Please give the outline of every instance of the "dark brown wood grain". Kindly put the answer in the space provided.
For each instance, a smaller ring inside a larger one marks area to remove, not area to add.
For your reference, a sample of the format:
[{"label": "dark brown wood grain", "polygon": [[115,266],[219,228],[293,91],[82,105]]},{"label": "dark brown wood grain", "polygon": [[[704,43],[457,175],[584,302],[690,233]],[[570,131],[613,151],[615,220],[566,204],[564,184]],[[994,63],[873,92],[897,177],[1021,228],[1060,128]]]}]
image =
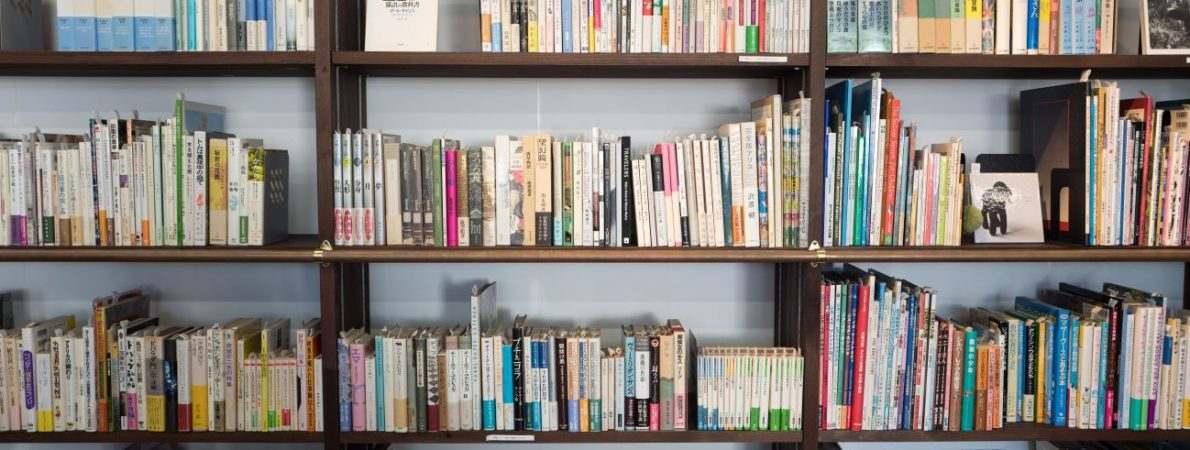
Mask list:
[{"label": "dark brown wood grain", "polygon": [[505,77],[528,78],[555,77],[601,78],[767,78],[782,75],[804,67],[809,59],[804,54],[772,55],[788,57],[785,63],[740,63],[738,54],[618,54],[490,53],[412,52],[374,52],[338,51],[333,54],[334,63],[368,75],[379,76],[440,77]]},{"label": "dark brown wood grain", "polygon": [[52,51],[22,52],[5,51],[0,53],[0,75],[9,76],[136,76],[140,77],[207,76],[308,77],[314,73],[315,52],[56,52]]},{"label": "dark brown wood grain", "polygon": [[1182,247],[1087,247],[1058,243],[1040,244],[1001,245],[997,244],[969,245],[950,247],[834,247],[826,249],[826,260],[830,262],[1072,262],[1185,261],[1190,260],[1190,248]]},{"label": "dark brown wood grain", "polygon": [[339,262],[416,262],[439,263],[466,262],[708,262],[792,262],[812,260],[814,254],[803,249],[691,248],[587,248],[511,247],[478,248],[462,247],[446,248],[426,247],[341,247],[327,254],[327,260]]},{"label": "dark brown wood grain", "polygon": [[1007,424],[1003,429],[990,431],[944,432],[931,432],[902,430],[884,431],[858,431],[824,430],[819,432],[820,440],[824,442],[895,442],[918,441],[1134,441],[1167,440],[1183,441],[1190,440],[1190,430],[1157,430],[1143,431],[1121,430],[1087,430],[1036,424],[1022,424]]},{"label": "dark brown wood grain", "polygon": [[314,251],[319,241],[313,235],[293,235],[286,241],[264,246],[227,246],[181,247],[168,246],[154,247],[45,247],[41,246],[15,247],[0,247],[0,261],[39,262],[231,262],[252,263],[275,262],[312,262]]},{"label": "dark brown wood grain", "polygon": [[969,54],[849,54],[833,53],[826,55],[827,76],[831,78],[866,77],[877,71],[883,77],[920,78],[1022,78],[1029,79],[1052,78],[1077,79],[1082,70],[1090,69],[1094,78],[1190,78],[1190,65],[1184,55],[995,55]]},{"label": "dark brown wood grain", "polygon": [[305,432],[167,432],[125,431],[99,433],[76,432],[63,432],[32,433],[22,432],[8,432],[0,433],[0,442],[7,443],[191,443],[262,443],[273,442],[318,443],[324,440],[323,433]]},{"label": "dark brown wood grain", "polygon": [[[454,431],[456,432],[412,433],[355,432],[341,434],[344,443],[479,443],[488,443],[489,436],[531,436],[534,443],[669,443],[738,442],[767,443],[782,442],[800,442],[802,432],[796,432],[663,431],[649,432],[616,432],[612,431],[592,433],[560,432],[519,432],[479,431]],[[529,443],[524,441],[507,442],[515,445]]]}]

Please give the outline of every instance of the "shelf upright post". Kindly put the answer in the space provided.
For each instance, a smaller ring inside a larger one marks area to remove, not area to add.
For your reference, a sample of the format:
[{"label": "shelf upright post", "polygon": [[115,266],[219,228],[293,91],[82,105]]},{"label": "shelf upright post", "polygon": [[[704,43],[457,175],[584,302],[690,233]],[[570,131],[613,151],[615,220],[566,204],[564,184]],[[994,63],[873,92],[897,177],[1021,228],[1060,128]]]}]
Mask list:
[{"label": "shelf upright post", "polygon": [[[823,168],[824,124],[825,119],[823,109],[825,92],[827,36],[827,1],[813,1],[810,8],[810,41],[808,66],[803,76],[806,95],[813,99],[809,133],[811,145],[810,158],[810,180],[802,180],[809,183],[809,198],[803,200],[810,202],[809,217],[804,218],[812,243],[823,243]],[[823,262],[801,265],[801,277],[799,309],[800,347],[804,357],[803,422],[802,449],[817,449],[819,445],[819,408],[818,404],[820,385],[819,375],[820,307],[820,288]],[[822,256],[826,253],[819,250],[817,255]]]}]

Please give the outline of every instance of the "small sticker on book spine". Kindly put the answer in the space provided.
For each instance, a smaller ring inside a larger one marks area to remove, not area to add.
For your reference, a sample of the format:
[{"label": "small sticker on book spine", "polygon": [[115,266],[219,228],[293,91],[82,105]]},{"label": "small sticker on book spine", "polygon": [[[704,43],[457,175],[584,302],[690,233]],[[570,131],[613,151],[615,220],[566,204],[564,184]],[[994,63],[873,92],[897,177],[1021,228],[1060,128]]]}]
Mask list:
[{"label": "small sticker on book spine", "polygon": [[745,63],[788,63],[788,56],[771,56],[749,55],[742,55],[738,57],[738,62]]},{"label": "small sticker on book spine", "polygon": [[486,441],[491,442],[530,442],[535,440],[535,436],[526,434],[525,435],[517,434],[490,434],[486,436]]}]

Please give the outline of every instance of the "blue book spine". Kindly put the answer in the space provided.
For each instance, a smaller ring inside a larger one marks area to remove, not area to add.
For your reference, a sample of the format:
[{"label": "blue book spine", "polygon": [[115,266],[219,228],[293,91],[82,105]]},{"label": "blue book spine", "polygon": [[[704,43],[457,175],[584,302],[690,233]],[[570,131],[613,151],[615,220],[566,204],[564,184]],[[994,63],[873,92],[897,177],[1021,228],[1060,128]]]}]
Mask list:
[{"label": "blue book spine", "polygon": [[[732,237],[733,235],[731,211],[732,207],[730,189],[723,189],[722,196],[724,233],[726,246],[730,247],[734,245]],[[731,186],[730,159],[730,144],[728,136],[720,136],[721,168],[722,186]]]},{"label": "blue book spine", "polygon": [[[1119,120],[1119,150],[1117,153],[1119,156],[1118,164],[1119,168],[1118,180],[1123,180],[1127,179],[1127,173],[1131,168],[1128,164],[1128,154],[1131,150],[1126,142],[1128,136],[1131,136],[1132,132],[1131,121],[1127,120]],[[1115,244],[1119,245],[1124,243],[1124,226],[1126,213],[1119,213],[1116,226],[1117,234]],[[1128,189],[1119,189],[1118,205],[1128,205],[1126,200]]]},{"label": "blue book spine", "polygon": [[1056,54],[1075,54],[1074,47],[1075,39],[1074,41],[1076,22],[1077,18],[1074,12],[1074,6],[1075,0],[1065,0],[1060,2],[1060,6],[1061,36],[1059,36],[1060,48],[1053,52]]},{"label": "blue book spine", "polygon": [[1027,26],[1026,43],[1027,51],[1033,55],[1039,50],[1038,41],[1038,28],[1040,0],[1028,0],[1028,9]]},{"label": "blue book spine", "polygon": [[187,14],[187,18],[188,22],[187,27],[188,51],[197,51],[197,40],[198,36],[196,22],[196,0],[186,0]]},{"label": "blue book spine", "polygon": [[348,346],[345,339],[338,339],[338,362],[339,406],[339,419],[341,432],[348,432],[352,430],[351,417],[350,378],[350,372],[348,358]]},{"label": "blue book spine", "polygon": [[[842,335],[844,342],[844,353],[848,355],[847,360],[842,368],[844,371],[843,382],[844,384],[842,405],[853,405],[853,395],[852,388],[854,373],[853,333],[846,333]],[[845,295],[846,305],[847,309],[846,314],[846,323],[844,326],[846,330],[853,330],[856,323],[856,312],[858,305],[858,296],[859,286],[856,284],[852,284]]]},{"label": "blue book spine", "polygon": [[1107,389],[1106,385],[1107,371],[1107,359],[1111,330],[1110,332],[1109,322],[1104,322],[1100,335],[1098,337],[1102,349],[1098,363],[1099,382],[1096,388],[1098,401],[1097,408],[1097,423],[1096,428],[1100,429],[1104,429],[1105,425],[1105,415],[1106,395]]},{"label": "blue book spine", "polygon": [[532,350],[530,369],[530,378],[534,386],[534,396],[529,400],[530,408],[529,421],[531,430],[538,431],[542,431],[541,427],[542,423],[541,417],[542,413],[542,394],[539,389],[540,385],[537,381],[538,376],[541,365],[542,349],[541,342],[535,340],[531,342]]},{"label": "blue book spine", "polygon": [[507,416],[512,412],[513,404],[513,388],[512,384],[513,376],[513,367],[512,349],[511,345],[507,343],[501,347],[502,369],[502,399],[501,403],[505,413],[506,424],[512,424],[512,418]]},{"label": "blue book spine", "polygon": [[112,42],[114,51],[134,51],[135,47],[134,43],[135,39],[135,16],[114,16],[112,28],[113,38]]},{"label": "blue book spine", "polygon": [[96,47],[98,51],[114,51],[113,18],[109,16],[97,16],[95,24],[96,28]]},{"label": "blue book spine", "polygon": [[573,40],[572,33],[571,2],[575,0],[562,0],[561,7],[562,40],[563,52],[568,53],[572,52],[572,43]]},{"label": "blue book spine", "polygon": [[1046,366],[1046,379],[1043,381],[1046,383],[1045,414],[1043,423],[1053,424],[1054,403],[1055,391],[1055,382],[1056,376],[1054,352],[1054,342],[1056,337],[1055,329],[1056,325],[1052,322],[1047,326],[1046,337],[1046,357],[1044,363]]},{"label": "blue book spine", "polygon": [[86,16],[74,16],[74,41],[75,51],[96,51],[97,47],[96,36],[96,20],[93,15]]},{"label": "blue book spine", "polygon": [[[706,407],[703,399],[699,398],[698,401],[696,411],[696,416],[697,430],[707,430],[706,423]],[[706,361],[703,357],[698,357],[696,371],[697,380],[704,380],[711,379],[707,377],[706,365]]]},{"label": "blue book spine", "polygon": [[275,19],[274,2],[270,0],[264,0],[264,15],[266,34],[266,50],[271,51],[275,51]]},{"label": "blue book spine", "polygon": [[175,20],[172,14],[167,13],[163,11],[159,11],[155,19],[156,23],[155,38],[155,50],[160,51],[175,51]]},{"label": "blue book spine", "polygon": [[385,382],[383,373],[385,365],[384,344],[384,338],[381,336],[375,336],[375,343],[374,357],[376,388],[375,386],[376,422],[378,431],[388,431],[385,427]]},{"label": "blue book spine", "polygon": [[634,410],[633,406],[635,397],[635,356],[636,355],[635,336],[626,334],[623,339],[625,356],[624,361],[624,372],[623,376],[624,380],[625,413],[625,429],[630,429],[635,426],[634,416]]},{"label": "blue book spine", "polygon": [[60,11],[56,18],[57,48],[58,51],[73,51],[77,50],[74,26],[75,17],[64,11]]},{"label": "blue book spine", "polygon": [[134,49],[137,51],[152,51],[156,49],[156,35],[155,16],[142,15],[138,13],[135,17],[134,26]]},{"label": "blue book spine", "polygon": [[[917,317],[919,305],[917,295],[909,296],[908,329],[906,343],[905,368],[914,368],[915,345],[917,333],[916,320],[913,318]],[[912,399],[914,386],[913,374],[913,370],[906,370],[903,377],[900,381],[902,388],[901,399]],[[902,421],[901,425],[902,429],[912,429],[912,406],[913,402],[903,400],[900,405]]]}]

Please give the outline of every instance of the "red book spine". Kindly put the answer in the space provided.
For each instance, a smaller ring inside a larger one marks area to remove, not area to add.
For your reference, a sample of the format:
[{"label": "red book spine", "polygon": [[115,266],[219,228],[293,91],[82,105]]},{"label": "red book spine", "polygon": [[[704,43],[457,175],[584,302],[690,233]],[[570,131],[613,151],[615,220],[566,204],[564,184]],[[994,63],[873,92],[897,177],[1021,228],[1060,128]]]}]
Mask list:
[{"label": "red book spine", "polygon": [[[766,0],[756,0],[756,5],[757,9],[752,12],[753,18],[753,24],[758,25],[758,40],[757,47],[759,53],[764,53],[766,50],[765,42],[766,34],[765,27],[766,29]],[[774,121],[778,121],[782,118],[774,118]],[[769,151],[773,151],[771,148]]]},{"label": "red book spine", "polygon": [[[191,431],[191,404],[179,404],[177,410],[177,431],[182,432],[187,432]],[[101,421],[99,426],[103,428],[101,432],[107,431],[105,422]],[[106,417],[106,413],[101,410],[100,415]]]},{"label": "red book spine", "polygon": [[827,342],[830,336],[829,323],[829,300],[831,296],[831,285],[824,283],[822,287],[822,293],[820,301],[820,327],[821,331],[819,348],[819,382],[820,386],[819,393],[820,398],[819,427],[825,429],[826,427],[826,407],[828,406],[827,391],[827,367],[829,359],[827,352]]},{"label": "red book spine", "polygon": [[458,203],[457,186],[457,152],[453,151],[445,151],[445,160],[446,208],[446,221],[445,225],[446,235],[446,242],[448,247],[458,247],[457,212]]},{"label": "red book spine", "polygon": [[859,289],[856,314],[854,355],[855,359],[854,370],[852,380],[853,384],[852,391],[852,404],[850,410],[850,429],[858,431],[862,429],[864,405],[864,374],[866,370],[866,356],[869,301],[871,290],[868,284],[860,284]]},{"label": "red book spine", "polygon": [[889,105],[889,116],[886,134],[888,138],[885,155],[884,196],[882,203],[883,214],[881,226],[881,245],[894,245],[893,241],[895,234],[895,206],[897,195],[896,191],[899,159],[900,115],[900,100],[892,98]]}]

